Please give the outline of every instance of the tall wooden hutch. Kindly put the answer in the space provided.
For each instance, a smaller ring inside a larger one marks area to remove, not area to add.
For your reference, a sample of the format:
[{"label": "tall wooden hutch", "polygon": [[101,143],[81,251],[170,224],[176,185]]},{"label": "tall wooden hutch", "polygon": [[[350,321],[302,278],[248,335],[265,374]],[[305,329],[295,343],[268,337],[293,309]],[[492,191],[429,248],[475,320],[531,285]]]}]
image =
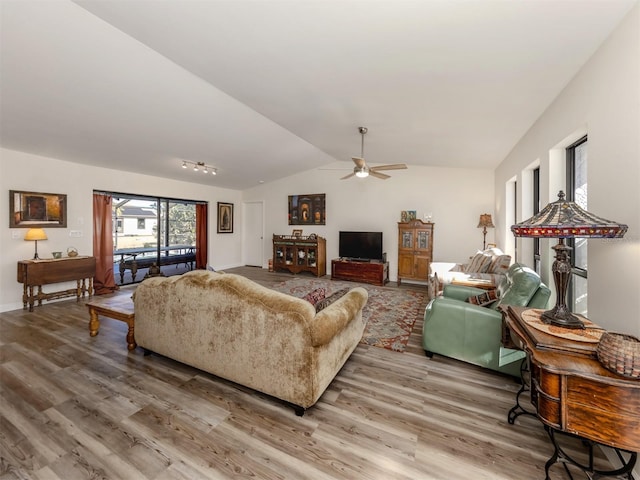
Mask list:
[{"label": "tall wooden hutch", "polygon": [[429,269],[433,256],[433,237],[434,223],[427,222],[417,219],[406,222],[398,222],[398,284],[401,284],[402,279],[411,280],[428,281]]}]

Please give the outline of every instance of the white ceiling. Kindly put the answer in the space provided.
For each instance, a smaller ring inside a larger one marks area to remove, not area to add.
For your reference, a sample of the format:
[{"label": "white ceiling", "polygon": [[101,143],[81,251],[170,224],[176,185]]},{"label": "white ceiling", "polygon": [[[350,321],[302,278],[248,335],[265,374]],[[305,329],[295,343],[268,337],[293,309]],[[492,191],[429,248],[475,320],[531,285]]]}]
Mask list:
[{"label": "white ceiling", "polygon": [[[361,154],[358,126],[368,126],[364,154],[369,164],[397,163],[486,168],[496,167],[638,0],[227,0],[75,0],[0,0],[1,31],[0,64],[0,143],[3,147],[71,161],[243,190],[297,172],[344,161],[340,166],[350,169],[350,156]],[[181,158],[218,167],[218,176],[199,174],[179,168]]]}]

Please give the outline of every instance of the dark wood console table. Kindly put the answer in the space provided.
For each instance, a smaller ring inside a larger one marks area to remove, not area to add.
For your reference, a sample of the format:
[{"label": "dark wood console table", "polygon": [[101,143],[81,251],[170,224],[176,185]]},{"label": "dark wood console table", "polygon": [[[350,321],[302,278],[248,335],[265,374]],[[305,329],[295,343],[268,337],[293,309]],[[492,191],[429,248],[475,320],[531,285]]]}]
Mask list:
[{"label": "dark wood console table", "polygon": [[388,262],[373,261],[369,262],[338,259],[332,260],[331,279],[352,281],[372,284],[382,286],[389,281],[389,266]]},{"label": "dark wood console table", "polygon": [[[91,297],[93,293],[93,279],[95,275],[96,261],[94,257],[80,256],[58,259],[24,260],[17,263],[17,281],[23,284],[23,308],[26,309],[28,304],[30,313],[36,301],[41,305],[43,300],[48,300],[75,295],[78,301],[88,293]],[[76,288],[47,293],[42,291],[42,286],[45,285],[65,282],[74,280],[78,283]],[[34,294],[34,287],[38,288]]]},{"label": "dark wood console table", "polygon": [[[640,381],[620,376],[605,369],[594,356],[598,344],[569,340],[542,332],[529,325],[522,317],[525,307],[501,307],[504,322],[503,343],[507,347],[523,349],[526,353],[530,372],[531,402],[535,410],[535,415],[544,423],[555,450],[545,467],[547,480],[549,479],[549,468],[558,461],[573,465],[590,474],[589,478],[600,478],[606,476],[619,476],[630,479],[640,448]],[[590,445],[588,465],[581,464],[567,455],[557,441],[556,437],[560,432],[579,437]],[[593,444],[601,444],[614,449],[623,465],[620,469],[609,471],[598,471],[593,469]],[[511,415],[508,423],[513,423]]]}]

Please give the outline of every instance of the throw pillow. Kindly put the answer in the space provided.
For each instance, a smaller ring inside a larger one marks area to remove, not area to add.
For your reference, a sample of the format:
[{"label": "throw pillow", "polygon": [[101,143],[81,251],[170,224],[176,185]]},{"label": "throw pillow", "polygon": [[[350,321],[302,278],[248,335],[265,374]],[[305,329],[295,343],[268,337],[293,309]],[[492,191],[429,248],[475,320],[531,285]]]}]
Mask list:
[{"label": "throw pillow", "polygon": [[466,269],[466,273],[485,273],[489,267],[491,263],[492,259],[491,255],[486,254],[483,252],[478,251],[469,264]]},{"label": "throw pillow", "polygon": [[301,298],[307,301],[315,306],[321,300],[325,299],[326,293],[326,288],[318,288],[308,293]]},{"label": "throw pillow", "polygon": [[346,294],[350,290],[347,288],[337,291],[328,297],[315,304],[316,312],[319,312],[333,303]]},{"label": "throw pillow", "polygon": [[486,273],[501,274],[505,274],[509,267],[511,262],[511,255],[502,254],[504,255],[495,256],[492,261]]},{"label": "throw pillow", "polygon": [[466,300],[469,303],[485,307],[489,306],[495,302],[498,298],[498,294],[497,290],[490,290],[478,295],[468,297]]}]

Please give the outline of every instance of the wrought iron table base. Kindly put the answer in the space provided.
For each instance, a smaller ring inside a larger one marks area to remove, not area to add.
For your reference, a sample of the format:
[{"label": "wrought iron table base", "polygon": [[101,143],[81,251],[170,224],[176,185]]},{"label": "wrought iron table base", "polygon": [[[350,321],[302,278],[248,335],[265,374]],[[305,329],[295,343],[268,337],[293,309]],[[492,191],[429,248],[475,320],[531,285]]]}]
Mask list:
[{"label": "wrought iron table base", "polygon": [[521,401],[521,395],[527,392],[530,392],[530,379],[528,363],[526,357],[522,362],[520,369],[521,373],[521,378],[522,384],[516,395],[516,405],[510,409],[508,413],[508,423],[513,425],[516,419],[521,415],[530,415],[537,418],[536,411],[529,411],[522,406]]},{"label": "wrought iron table base", "polygon": [[[554,453],[550,459],[545,463],[545,480],[551,480],[549,473],[551,466],[557,462],[563,463],[565,470],[571,479],[574,480],[568,468],[568,465],[575,466],[584,472],[589,480],[596,480],[607,477],[634,480],[632,472],[637,460],[637,452],[632,452],[615,448],[614,449],[622,465],[620,468],[613,470],[598,470],[594,468],[594,461],[593,448],[599,443],[565,432],[559,431],[545,425],[545,427],[554,448]],[[569,436],[580,439],[587,448],[589,461],[587,465],[582,464],[567,454],[559,444],[556,438],[557,432],[562,435]],[[630,454],[629,458],[625,459],[622,453]]]}]

